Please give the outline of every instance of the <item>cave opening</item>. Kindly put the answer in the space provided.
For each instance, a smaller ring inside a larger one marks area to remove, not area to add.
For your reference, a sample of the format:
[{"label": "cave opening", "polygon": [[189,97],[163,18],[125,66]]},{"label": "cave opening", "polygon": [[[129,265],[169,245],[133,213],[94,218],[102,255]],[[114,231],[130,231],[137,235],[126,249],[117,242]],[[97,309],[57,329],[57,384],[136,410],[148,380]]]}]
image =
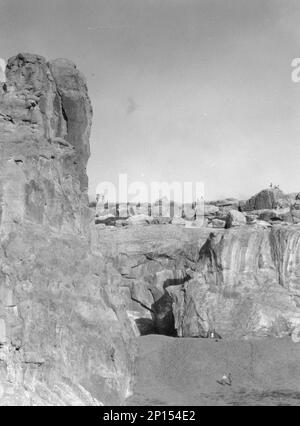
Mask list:
[{"label": "cave opening", "polygon": [[151,312],[151,318],[139,318],[135,320],[136,324],[141,335],[142,336],[153,334],[174,337],[179,337],[177,332],[173,310],[173,300],[167,289],[168,287],[175,286],[182,286],[192,278],[188,275],[184,276],[186,277],[174,279],[167,279],[163,284],[164,293],[158,297],[154,293],[153,289],[149,289],[152,293],[154,301],[150,308],[146,308]]}]

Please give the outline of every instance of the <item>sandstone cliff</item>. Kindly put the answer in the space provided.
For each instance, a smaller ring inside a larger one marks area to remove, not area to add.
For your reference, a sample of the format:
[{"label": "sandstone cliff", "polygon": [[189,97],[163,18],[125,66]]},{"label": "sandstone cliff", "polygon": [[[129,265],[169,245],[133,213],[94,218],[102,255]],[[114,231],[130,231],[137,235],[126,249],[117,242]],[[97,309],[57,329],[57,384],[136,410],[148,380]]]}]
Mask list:
[{"label": "sandstone cliff", "polygon": [[20,54],[8,60],[6,75],[7,81],[0,88],[0,405],[22,404],[89,405],[107,403],[122,403],[130,391],[134,350],[132,328],[123,306],[119,287],[120,274],[105,263],[99,254],[92,252],[90,245],[90,224],[92,216],[88,207],[86,166],[89,155],[89,138],[92,116],[92,110],[84,78],[72,62],[60,59],[48,63],[40,55]]}]

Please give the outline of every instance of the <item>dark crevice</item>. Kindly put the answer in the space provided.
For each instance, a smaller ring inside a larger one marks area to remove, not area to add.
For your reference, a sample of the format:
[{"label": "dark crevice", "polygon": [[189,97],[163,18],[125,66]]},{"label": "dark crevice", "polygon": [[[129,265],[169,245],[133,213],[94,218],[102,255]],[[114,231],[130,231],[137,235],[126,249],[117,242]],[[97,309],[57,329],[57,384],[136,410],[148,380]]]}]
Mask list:
[{"label": "dark crevice", "polygon": [[62,115],[66,123],[67,131],[67,136],[69,133],[69,124],[67,115],[65,110],[63,106],[62,97],[61,99],[61,105]]},{"label": "dark crevice", "polygon": [[169,293],[165,290],[171,286],[181,286],[192,278],[187,274],[184,278],[176,279],[167,279],[163,284],[164,292],[162,296],[157,288],[149,288],[154,300],[154,302],[150,308],[133,298],[131,299],[137,302],[146,309],[151,312],[151,318],[140,318],[136,320],[136,324],[141,334],[141,335],[156,334],[174,337],[178,337],[177,331],[175,327],[175,320],[173,312],[173,300]]}]

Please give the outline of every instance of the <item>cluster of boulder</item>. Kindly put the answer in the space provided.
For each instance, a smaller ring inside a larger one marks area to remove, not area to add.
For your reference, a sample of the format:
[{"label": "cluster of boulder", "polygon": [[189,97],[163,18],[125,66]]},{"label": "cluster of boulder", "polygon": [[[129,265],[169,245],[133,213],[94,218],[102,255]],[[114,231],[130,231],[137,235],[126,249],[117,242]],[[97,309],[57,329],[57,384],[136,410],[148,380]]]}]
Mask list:
[{"label": "cluster of boulder", "polygon": [[195,203],[182,206],[171,201],[165,200],[159,200],[153,204],[149,203],[122,203],[110,204],[108,203],[98,202],[96,206],[96,216],[95,220],[96,224],[103,227],[108,226],[119,227],[130,226],[147,225],[151,224],[162,225],[169,224],[187,226],[190,224],[194,226],[202,226],[203,218],[203,209]]},{"label": "cluster of boulder", "polygon": [[104,227],[108,226],[119,227],[136,225],[163,224],[171,224],[179,226],[192,227],[228,228],[249,225],[254,226],[269,227],[278,224],[296,224],[300,223],[300,194],[286,195],[277,187],[263,190],[245,202],[233,198],[206,203],[198,203],[180,206],[173,202],[166,202],[166,200],[161,200],[153,204],[147,203],[132,204],[134,203],[108,205],[108,203],[97,203],[96,208],[96,224]]},{"label": "cluster of boulder", "polygon": [[269,188],[261,191],[246,201],[228,200],[221,202],[210,203],[205,212],[205,216],[208,222],[208,226],[215,228],[230,228],[235,226],[248,225],[252,225],[268,227],[278,224],[285,225],[292,224],[296,224],[300,222],[300,194],[286,195],[278,188]]}]

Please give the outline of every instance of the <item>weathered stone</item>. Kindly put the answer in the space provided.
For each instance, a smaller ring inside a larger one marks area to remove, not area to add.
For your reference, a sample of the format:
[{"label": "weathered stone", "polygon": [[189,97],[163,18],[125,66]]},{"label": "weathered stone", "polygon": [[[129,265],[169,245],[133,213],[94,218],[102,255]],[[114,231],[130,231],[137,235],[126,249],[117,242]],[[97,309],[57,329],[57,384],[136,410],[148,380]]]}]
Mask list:
[{"label": "weathered stone", "polygon": [[183,215],[184,219],[189,220],[194,220],[196,217],[196,211],[193,205],[185,204],[184,207]]},{"label": "weathered stone", "polygon": [[292,215],[289,207],[284,209],[268,210],[264,210],[259,212],[259,220],[262,220],[271,222],[282,221],[286,221],[293,224]]},{"label": "weathered stone", "polygon": [[39,55],[20,54],[7,61],[7,90],[0,92],[0,319],[0,344],[7,343],[0,351],[4,374],[0,372],[3,391],[0,405],[80,405],[121,404],[130,392],[134,351],[132,323],[124,308],[123,294],[120,289],[121,275],[106,263],[100,253],[92,250],[90,243],[90,227],[94,213],[88,206],[86,166],[89,155],[89,137],[92,112],[84,78],[70,61],[58,60],[48,63]]},{"label": "weathered stone", "polygon": [[140,214],[138,215],[132,216],[128,218],[127,222],[129,225],[136,226],[140,226],[147,225],[153,222],[153,217],[142,214]]},{"label": "weathered stone", "polygon": [[178,217],[174,217],[172,220],[172,225],[183,226],[185,226],[186,222],[184,219]]},{"label": "weathered stone", "polygon": [[269,222],[261,220],[257,220],[256,223],[257,226],[267,228],[271,228],[272,226],[273,225],[269,223]]},{"label": "weathered stone", "polygon": [[[114,234],[114,240],[104,231],[97,241],[98,250],[112,258],[116,269],[124,272],[127,264],[126,276],[135,280],[135,297],[143,297],[151,288],[152,300],[141,298],[140,318],[136,317],[140,327],[143,323],[142,319],[149,311],[142,305],[155,305],[152,326],[158,327],[156,332],[173,335],[174,331],[170,322],[170,305],[174,316],[174,328],[184,337],[205,337],[209,329],[214,329],[225,338],[280,336],[288,335],[295,326],[300,323],[300,289],[299,285],[300,269],[300,232],[298,226],[283,226],[273,227],[267,222],[265,226],[259,221],[256,225],[233,228],[228,230],[216,229],[212,232],[206,228],[192,230],[180,227],[165,227],[153,226],[122,230]],[[121,269],[118,263],[121,255],[123,259]],[[127,310],[130,306],[130,301],[126,301]],[[142,288],[137,291],[139,284]],[[144,329],[139,327],[142,334]]]},{"label": "weathered stone", "polygon": [[244,214],[236,210],[230,210],[227,215],[226,218],[226,228],[229,228],[237,226],[242,226],[246,224],[246,218]]},{"label": "weathered stone", "polygon": [[246,217],[247,224],[250,224],[251,225],[256,223],[257,221],[258,216],[254,214],[247,214]]},{"label": "weathered stone", "polygon": [[294,343],[300,343],[300,325],[296,326],[292,333],[292,339]]},{"label": "weathered stone", "polygon": [[[0,113],[11,116],[11,121],[1,122],[1,132],[3,136],[0,145],[1,154],[0,195],[2,209],[0,220],[2,224],[21,223],[32,219],[42,225],[50,226],[60,231],[75,231],[79,233],[86,233],[92,215],[87,207],[87,188],[86,163],[89,156],[89,137],[92,111],[84,79],[71,62],[58,61],[48,64],[40,55],[21,54],[8,60],[7,71],[7,92],[0,97]],[[34,97],[36,105],[28,109],[28,100]],[[58,144],[56,140],[65,140],[65,145]],[[65,81],[66,87],[62,87]]]},{"label": "weathered stone", "polygon": [[300,219],[300,210],[292,210],[291,213],[293,217],[293,218]]},{"label": "weathered stone", "polygon": [[295,210],[300,210],[300,200],[298,200],[293,204],[292,209]]},{"label": "weathered stone", "polygon": [[157,217],[153,217],[153,223],[160,225],[164,225],[168,224],[172,222],[172,218],[170,217],[163,216],[159,216]]},{"label": "weathered stone", "polygon": [[257,194],[248,200],[245,205],[244,210],[258,210],[269,209],[269,210],[273,209],[286,207],[290,205],[289,197],[284,194],[280,189],[270,188],[262,191]]},{"label": "weathered stone", "polygon": [[210,215],[214,215],[218,213],[220,209],[219,208],[219,207],[213,205],[207,204],[205,206],[205,214],[206,216]]},{"label": "weathered stone", "polygon": [[238,200],[234,198],[227,198],[223,200],[213,201],[215,202],[211,203],[219,207],[229,207],[233,208],[239,204],[239,200]]},{"label": "weathered stone", "polygon": [[[280,337],[290,334],[292,329],[300,323],[300,312],[298,302],[299,284],[298,277],[300,272],[298,258],[300,247],[300,234],[295,229],[280,227],[276,230],[263,232],[250,230],[246,232],[232,231],[224,236],[215,246],[211,256],[210,251],[204,251],[199,274],[194,275],[194,279],[185,284],[184,307],[182,308],[182,299],[180,287],[173,287],[167,291],[172,295],[174,303],[174,315],[178,317],[180,310],[185,312],[180,321],[182,336],[197,336],[202,337],[209,330],[215,330],[224,337],[263,336],[274,335]],[[212,270],[218,279],[211,277]],[[294,265],[291,271],[287,265]],[[288,249],[293,246],[293,250]]]},{"label": "weathered stone", "polygon": [[151,207],[148,203],[143,203],[145,204],[138,204],[135,208],[136,215],[140,215],[143,214],[147,216],[149,216],[150,211]]},{"label": "weathered stone", "polygon": [[124,203],[120,203],[118,206],[118,215],[119,217],[124,219],[128,218],[129,214],[128,209],[128,204]]},{"label": "weathered stone", "polygon": [[218,219],[213,219],[211,223],[212,223],[213,228],[225,228],[226,222],[222,220]]},{"label": "weathered stone", "polygon": [[7,340],[6,339],[6,325],[4,319],[1,319],[0,317],[0,345],[1,345],[5,344]]}]

